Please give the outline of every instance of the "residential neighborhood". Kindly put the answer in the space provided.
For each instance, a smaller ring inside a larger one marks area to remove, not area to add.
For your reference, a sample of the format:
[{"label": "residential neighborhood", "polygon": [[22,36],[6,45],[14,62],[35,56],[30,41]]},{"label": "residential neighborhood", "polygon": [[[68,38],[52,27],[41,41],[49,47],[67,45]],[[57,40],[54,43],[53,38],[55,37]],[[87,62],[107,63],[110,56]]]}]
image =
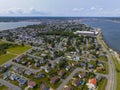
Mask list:
[{"label": "residential neighborhood", "polygon": [[[83,24],[79,24],[78,21],[68,20],[70,21],[59,21],[55,20],[52,22],[41,23],[40,25],[31,25],[24,27],[20,27],[12,30],[0,31],[1,35],[0,38],[1,42],[10,42],[21,47],[30,46],[30,48],[24,52],[10,59],[2,64],[1,63],[0,70],[0,84],[4,86],[4,83],[9,83],[9,85],[5,86],[14,90],[105,90],[107,84],[108,78],[109,69],[108,68],[108,60],[106,51],[103,49],[102,45],[98,42],[97,37],[100,32],[96,28],[92,28]],[[9,46],[2,51],[6,50],[5,54],[10,53],[16,55],[16,53],[8,51]],[[0,54],[3,55],[3,53]]]}]

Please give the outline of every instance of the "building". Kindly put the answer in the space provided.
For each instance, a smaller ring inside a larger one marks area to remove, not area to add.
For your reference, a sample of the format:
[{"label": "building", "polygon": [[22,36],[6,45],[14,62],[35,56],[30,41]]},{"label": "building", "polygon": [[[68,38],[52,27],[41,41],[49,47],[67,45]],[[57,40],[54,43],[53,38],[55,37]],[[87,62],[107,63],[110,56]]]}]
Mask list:
[{"label": "building", "polygon": [[40,85],[40,90],[50,90],[50,87],[43,83]]},{"label": "building", "polygon": [[73,33],[75,34],[84,35],[88,35],[93,36],[98,35],[98,32],[96,31],[77,31]]},{"label": "building", "polygon": [[60,70],[58,74],[60,75],[58,76],[64,77],[65,73],[66,73],[65,70]]},{"label": "building", "polygon": [[72,81],[72,85],[76,86],[77,88],[81,83],[81,79],[80,78],[76,78]]},{"label": "building", "polygon": [[29,81],[28,83],[28,87],[33,88],[37,85],[36,84],[34,81]]},{"label": "building", "polygon": [[51,78],[50,83],[53,84],[57,84],[55,83],[59,82],[60,79],[56,76],[55,76]]},{"label": "building", "polygon": [[89,79],[88,83],[86,84],[90,90],[92,90],[96,89],[97,85],[97,79],[95,78],[91,78],[93,79]]},{"label": "building", "polygon": [[65,86],[63,90],[73,90],[73,87],[71,86]]}]

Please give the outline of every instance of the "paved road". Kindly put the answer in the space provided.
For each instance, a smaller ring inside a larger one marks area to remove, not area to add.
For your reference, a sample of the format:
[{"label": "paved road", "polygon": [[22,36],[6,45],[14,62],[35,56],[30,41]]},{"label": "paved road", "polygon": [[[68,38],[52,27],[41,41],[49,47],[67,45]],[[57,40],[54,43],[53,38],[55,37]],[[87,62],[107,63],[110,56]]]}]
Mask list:
[{"label": "paved road", "polygon": [[[10,61],[8,62],[16,66],[21,67],[28,70],[32,71],[34,73],[40,72],[42,69],[43,68],[46,67],[48,65],[42,66],[42,68],[38,69],[33,69],[20,64]],[[60,57],[52,61],[50,59],[49,61],[53,66],[54,62],[55,62],[61,59],[63,57]],[[40,57],[34,56],[35,58],[39,58]],[[33,55],[32,54],[32,56],[33,56]]]},{"label": "paved road", "polygon": [[[80,68],[76,68],[64,81],[62,83],[56,90],[62,90],[67,83],[68,83],[71,78],[72,80],[72,78],[77,72],[81,71],[85,72],[89,72],[90,71]],[[101,74],[97,73],[94,74],[98,75],[108,78],[108,75]]]},{"label": "paved road", "polygon": [[116,71],[114,70],[116,70],[115,67],[114,62],[113,64],[113,59],[111,54],[105,47],[103,40],[100,39],[100,33],[97,38],[98,42],[100,43],[107,54],[109,67],[109,75],[108,82],[106,88],[106,90],[116,90]]},{"label": "paved road", "polygon": [[[0,83],[1,83],[9,88],[13,90],[23,90],[21,88],[10,83],[2,79],[0,79]],[[13,63],[12,60],[14,59],[12,59],[7,62],[1,65],[2,66],[6,65],[7,64],[12,64]],[[22,55],[27,53],[28,51],[32,49],[32,48],[27,51],[21,54],[14,58],[17,58]]]},{"label": "paved road", "polygon": [[21,88],[10,83],[9,82],[2,79],[0,79],[0,83],[6,86],[11,90],[23,90]]},{"label": "paved road", "polygon": [[17,58],[24,54],[25,54],[31,50],[34,48],[32,48],[19,55],[12,59],[7,62],[6,62],[0,66],[3,66],[12,62],[12,60]]}]

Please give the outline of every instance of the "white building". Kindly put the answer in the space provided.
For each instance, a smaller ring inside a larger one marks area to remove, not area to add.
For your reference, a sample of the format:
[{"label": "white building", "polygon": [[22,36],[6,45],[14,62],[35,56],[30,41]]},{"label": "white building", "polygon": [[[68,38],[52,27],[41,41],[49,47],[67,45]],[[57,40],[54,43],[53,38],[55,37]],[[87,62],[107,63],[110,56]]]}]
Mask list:
[{"label": "white building", "polygon": [[78,34],[85,35],[98,35],[98,31],[77,31],[75,32],[74,33],[74,34]]}]

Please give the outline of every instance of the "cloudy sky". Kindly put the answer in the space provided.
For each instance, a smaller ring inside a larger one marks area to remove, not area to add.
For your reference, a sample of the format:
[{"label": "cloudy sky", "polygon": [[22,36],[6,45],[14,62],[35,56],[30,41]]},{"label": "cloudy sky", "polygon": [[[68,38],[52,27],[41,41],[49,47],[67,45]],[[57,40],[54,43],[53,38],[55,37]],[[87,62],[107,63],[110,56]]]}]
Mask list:
[{"label": "cloudy sky", "polygon": [[120,0],[0,0],[0,16],[120,16]]}]

